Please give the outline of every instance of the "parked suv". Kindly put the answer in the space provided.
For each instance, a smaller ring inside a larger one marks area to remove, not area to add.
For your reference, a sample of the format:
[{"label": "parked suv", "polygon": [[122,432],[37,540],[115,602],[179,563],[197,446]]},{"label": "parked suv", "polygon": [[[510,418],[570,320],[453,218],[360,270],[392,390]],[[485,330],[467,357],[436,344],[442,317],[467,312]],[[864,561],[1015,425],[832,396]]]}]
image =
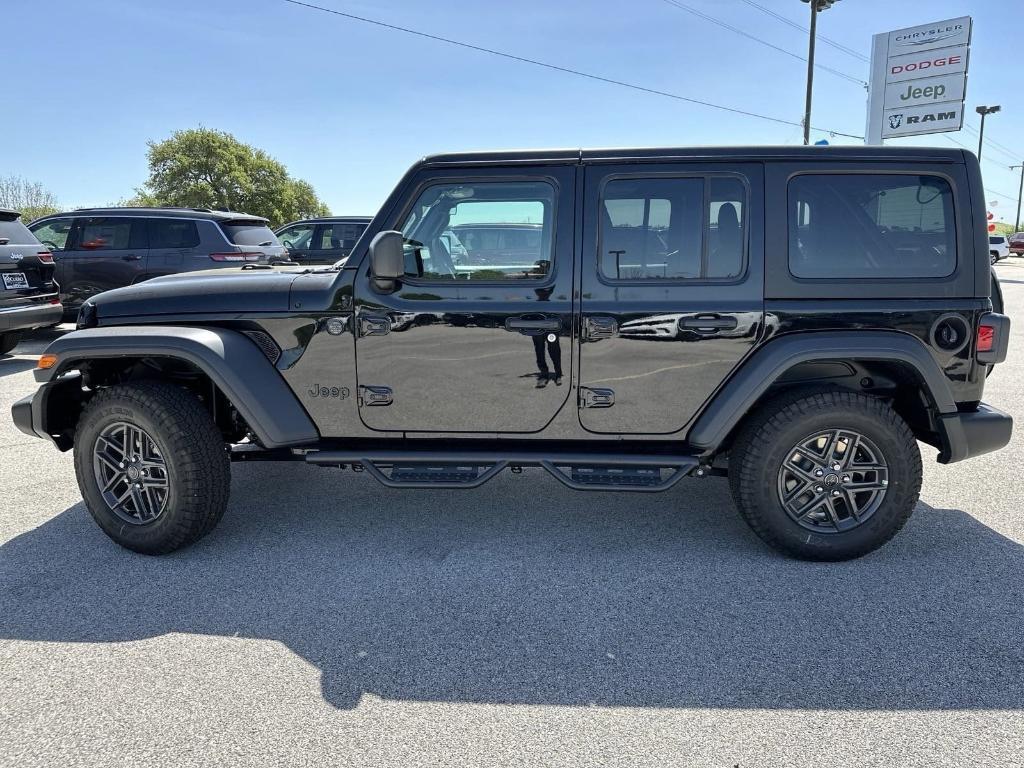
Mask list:
[{"label": "parked suv", "polygon": [[1013,234],[1009,238],[1009,249],[1012,255],[1024,256],[1024,232],[1018,232]]},{"label": "parked suv", "polygon": [[[1010,440],[1012,419],[982,402],[986,376],[1006,355],[1010,320],[992,311],[983,185],[976,157],[960,150],[889,147],[741,147],[498,152],[431,156],[416,164],[399,183],[345,263],[320,269],[294,268],[163,278],[96,296],[83,306],[79,329],[51,343],[35,371],[41,389],[12,407],[17,427],[73,453],[85,505],[108,536],[127,548],[146,553],[168,553],[210,532],[227,507],[230,460],[275,460],[360,469],[391,488],[476,488],[504,469],[540,468],[573,490],[664,492],[686,476],[727,475],[738,512],[765,542],[793,556],[826,561],[857,557],[888,542],[913,512],[923,478],[918,441],[937,447],[939,463],[952,463],[999,449]],[[447,234],[467,223],[539,227],[535,243],[490,262],[456,267]]]},{"label": "parked suv", "polygon": [[329,265],[349,256],[351,251],[370,222],[370,217],[349,216],[351,217],[328,217],[307,219],[290,223],[278,229],[276,234],[288,253],[291,260],[303,265]]},{"label": "parked suv", "polygon": [[23,331],[59,323],[62,315],[57,286],[53,281],[54,265],[50,252],[42,246],[20,219],[20,214],[14,210],[0,209],[0,354],[6,354],[16,346]]},{"label": "parked suv", "polygon": [[1010,254],[1010,248],[1007,236],[997,235],[991,235],[989,238],[990,263],[994,264],[1000,260],[1007,258]]},{"label": "parked suv", "polygon": [[52,251],[57,270],[56,277],[67,314],[74,315],[85,300],[100,292],[144,281],[156,276],[222,267],[235,267],[247,263],[269,263],[287,258],[285,251],[269,227],[266,219],[242,213],[180,208],[95,208],[48,216],[34,221],[29,227],[39,240]]}]

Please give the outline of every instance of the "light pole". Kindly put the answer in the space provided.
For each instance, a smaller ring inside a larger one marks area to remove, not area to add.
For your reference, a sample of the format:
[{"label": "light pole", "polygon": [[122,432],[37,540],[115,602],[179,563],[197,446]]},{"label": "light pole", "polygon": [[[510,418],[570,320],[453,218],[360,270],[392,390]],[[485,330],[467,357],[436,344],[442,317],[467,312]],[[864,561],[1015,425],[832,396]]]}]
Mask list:
[{"label": "light pole", "polygon": [[836,0],[802,0],[810,5],[811,13],[809,35],[808,60],[808,66],[806,84],[806,92],[805,109],[803,125],[803,144],[807,146],[810,142],[810,121],[812,98],[816,27],[816,20],[818,12],[823,11],[831,7]]},{"label": "light pole", "polygon": [[980,106],[976,107],[976,111],[981,117],[981,125],[979,134],[978,157],[980,161],[982,152],[982,143],[983,139],[986,115],[999,112],[1002,107],[998,105],[992,106]]},{"label": "light pole", "polygon": [[1021,197],[1024,192],[1024,162],[1023,164],[1010,166],[1010,170],[1013,170],[1017,168],[1021,168],[1021,178],[1019,186],[1018,201],[1014,231],[1015,233],[1020,231]]}]

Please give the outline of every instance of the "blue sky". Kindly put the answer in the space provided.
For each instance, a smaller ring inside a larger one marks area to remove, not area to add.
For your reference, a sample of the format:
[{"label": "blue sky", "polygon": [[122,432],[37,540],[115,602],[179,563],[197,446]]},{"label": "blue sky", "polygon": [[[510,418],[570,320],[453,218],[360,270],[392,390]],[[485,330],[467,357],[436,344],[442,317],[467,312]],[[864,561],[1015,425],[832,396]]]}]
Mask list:
[{"label": "blue sky", "polygon": [[[438,151],[518,147],[801,143],[800,128],[738,116],[463,49],[272,0],[4,0],[4,26],[21,32],[3,36],[7,92],[17,91],[0,136],[0,175],[15,174],[47,185],[65,206],[109,203],[129,195],[146,178],[145,141],[198,125],[225,130],[277,157],[295,175],[310,181],[335,214],[373,213],[404,170],[420,156]],[[519,0],[512,2],[457,0],[355,2],[351,0],[310,0],[316,4],[608,77],[799,122],[803,113],[805,64],[683,11],[662,0]],[[1004,111],[988,119],[985,134],[1016,153],[1024,153],[1024,72],[1013,35],[1024,26],[1024,4],[1018,0],[933,0],[927,4],[889,0],[841,0],[819,18],[819,33],[867,55],[872,33],[964,15],[974,16],[974,28],[967,99],[970,126],[978,128],[974,105],[1000,103]],[[820,70],[816,73],[813,124],[863,136],[866,93],[862,87]],[[685,0],[685,4],[803,56],[807,35],[738,0]],[[999,218],[1014,218],[1018,175],[1006,166],[1020,161],[988,146],[983,155],[986,187],[1013,199],[989,194]],[[867,81],[868,64],[827,45],[818,44],[818,62]],[[807,5],[797,0],[757,0],[797,23],[806,24]],[[903,139],[893,143],[955,146],[940,135]],[[965,130],[951,137],[975,149],[978,134]],[[853,139],[833,138],[832,143],[860,143]]]}]

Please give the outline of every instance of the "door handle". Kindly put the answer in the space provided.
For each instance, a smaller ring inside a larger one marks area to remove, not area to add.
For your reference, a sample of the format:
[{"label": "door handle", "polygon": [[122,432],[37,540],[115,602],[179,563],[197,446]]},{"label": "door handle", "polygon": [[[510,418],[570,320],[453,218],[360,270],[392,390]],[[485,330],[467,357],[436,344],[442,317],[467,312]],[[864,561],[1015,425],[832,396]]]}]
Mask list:
[{"label": "door handle", "polygon": [[138,261],[142,258],[140,255],[132,254],[126,254],[121,256],[121,259],[125,261]]},{"label": "door handle", "polygon": [[528,332],[533,331],[541,332],[546,331],[559,331],[561,328],[561,320],[558,318],[549,318],[531,319],[523,317],[511,317],[506,319],[505,324],[506,331]]},{"label": "door handle", "polygon": [[678,322],[679,329],[709,332],[716,332],[720,330],[736,329],[738,322],[735,317],[727,316],[722,316],[715,314],[704,314],[685,317],[681,317]]}]

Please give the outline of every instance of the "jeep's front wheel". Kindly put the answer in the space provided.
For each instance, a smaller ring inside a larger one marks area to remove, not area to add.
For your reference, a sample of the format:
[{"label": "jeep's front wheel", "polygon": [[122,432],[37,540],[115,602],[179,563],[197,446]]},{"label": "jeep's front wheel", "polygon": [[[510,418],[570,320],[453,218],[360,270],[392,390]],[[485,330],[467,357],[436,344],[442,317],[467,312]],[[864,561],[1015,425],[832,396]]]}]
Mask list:
[{"label": "jeep's front wheel", "polygon": [[903,527],[917,502],[922,476],[920,453],[913,435],[901,417],[881,400],[851,392],[830,391],[792,395],[769,403],[756,414],[737,437],[730,459],[730,484],[739,512],[756,534],[773,547],[798,558],[814,560],[843,560],[859,557],[885,544]]},{"label": "jeep's front wheel", "polygon": [[230,463],[222,437],[201,402],[189,391],[164,382],[141,382],[104,389],[91,400],[82,415],[76,431],[74,461],[78,483],[87,508],[104,532],[119,545],[144,554],[165,554],[195,542],[215,527],[226,507],[230,485]]}]

